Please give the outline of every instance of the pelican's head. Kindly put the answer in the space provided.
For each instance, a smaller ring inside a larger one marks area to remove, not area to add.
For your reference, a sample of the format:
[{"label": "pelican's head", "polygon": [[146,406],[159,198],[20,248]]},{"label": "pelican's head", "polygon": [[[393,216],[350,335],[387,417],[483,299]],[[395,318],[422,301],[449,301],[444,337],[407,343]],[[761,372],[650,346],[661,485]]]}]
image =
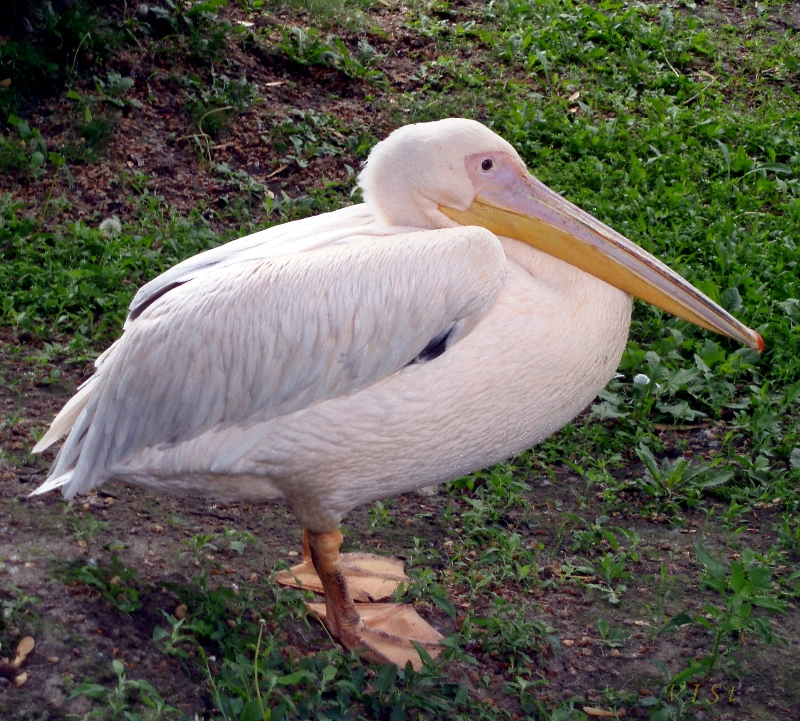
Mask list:
[{"label": "pelican's head", "polygon": [[439,121],[407,125],[396,130],[375,146],[359,179],[365,201],[373,208],[381,221],[390,225],[429,228],[451,227],[458,224],[439,211],[440,206],[466,211],[475,199],[476,189],[465,165],[465,158],[475,154],[487,154],[506,158],[525,173],[525,166],[512,145],[477,121],[457,118],[450,118]]},{"label": "pelican's head", "polygon": [[480,225],[499,235],[528,243],[662,309],[702,327],[735,339],[756,350],[764,350],[763,339],[646,251],[558,195],[530,174],[513,146],[476,121],[454,118],[402,127],[374,148],[359,179],[365,199],[381,221],[391,225],[432,229],[460,225]]}]

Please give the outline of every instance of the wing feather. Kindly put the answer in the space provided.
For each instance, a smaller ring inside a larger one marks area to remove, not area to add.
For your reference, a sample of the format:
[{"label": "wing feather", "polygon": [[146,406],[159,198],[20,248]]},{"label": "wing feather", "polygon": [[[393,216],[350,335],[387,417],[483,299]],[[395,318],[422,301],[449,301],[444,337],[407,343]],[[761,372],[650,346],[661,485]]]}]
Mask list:
[{"label": "wing feather", "polygon": [[81,386],[77,392],[59,412],[49,428],[32,450],[33,453],[41,453],[69,432],[84,409],[94,389],[89,382]]},{"label": "wing feather", "polygon": [[375,223],[374,216],[363,203],[328,213],[272,227],[235,240],[193,256],[174,266],[140,288],[129,307],[130,321],[135,320],[145,308],[173,289],[211,269],[248,261],[261,260],[315,249],[353,235],[354,228],[368,228]]},{"label": "wing feather", "polygon": [[[400,370],[417,357],[433,338],[454,327],[453,342],[473,328],[494,301],[505,280],[505,257],[498,240],[484,228],[456,228],[395,234],[383,238],[381,231],[348,238],[346,242],[295,254],[209,266],[142,308],[90,381],[92,389],[52,470],[50,479],[37,492],[63,484],[65,497],[86,492],[113,475],[113,468],[142,449],[175,444],[235,425],[248,427],[341,395],[355,393]],[[221,473],[238,459],[236,448],[214,461],[214,471]]]}]

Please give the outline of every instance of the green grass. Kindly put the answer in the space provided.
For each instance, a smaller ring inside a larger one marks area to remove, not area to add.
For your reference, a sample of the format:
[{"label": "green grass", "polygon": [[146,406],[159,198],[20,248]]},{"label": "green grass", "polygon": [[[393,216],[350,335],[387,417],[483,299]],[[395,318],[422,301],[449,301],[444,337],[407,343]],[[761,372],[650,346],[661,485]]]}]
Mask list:
[{"label": "green grass", "polygon": [[[511,464],[450,484],[441,548],[420,541],[412,556],[414,581],[406,595],[454,617],[469,607],[445,657],[473,665],[484,655],[498,654],[508,660],[505,693],[532,718],[583,718],[568,698],[544,700],[547,682],[530,670],[554,654],[556,631],[540,621],[529,597],[574,580],[605,610],[637,602],[627,586],[641,575],[639,539],[624,534],[614,515],[626,512],[683,527],[689,514],[703,511],[729,549],[743,549],[740,532],[753,509],[772,508],[777,539],[772,558],[722,564],[702,549],[694,584],[721,597],[703,616],[671,596],[672,630],[690,622],[706,627],[704,661],[668,669],[667,681],[721,669],[733,679],[741,647],[732,631],[750,630],[771,642],[768,621],[745,603],[776,611],[800,595],[797,575],[780,571],[780,552],[798,560],[800,493],[800,255],[800,99],[797,95],[800,49],[798,36],[772,31],[762,16],[735,24],[661,5],[510,0],[468,5],[419,1],[411,3],[404,30],[436,48],[431,58],[417,58],[411,89],[394,90],[385,83],[383,58],[342,43],[348,28],[321,10],[323,29],[284,29],[273,50],[299,66],[331,66],[376,95],[375,106],[394,124],[453,115],[479,117],[514,144],[540,179],[658,256],[764,336],[767,348],[762,356],[637,303],[630,338],[618,374],[589,413]],[[507,718],[507,712],[480,705],[438,665],[420,672],[365,669],[357,660],[333,650],[297,660],[287,659],[274,629],[303,617],[298,594],[264,586],[235,597],[199,578],[193,586],[173,589],[189,606],[189,621],[169,620],[157,638],[167,652],[184,657],[194,648],[195,672],[208,689],[215,719],[300,718]],[[230,219],[238,230],[217,238],[199,213],[188,218],[160,210],[158,198],[141,193],[138,212],[110,236],[87,224],[47,225],[40,218],[48,210],[5,198],[0,205],[0,310],[6,324],[46,340],[67,340],[73,353],[99,348],[117,333],[131,296],[142,283],[179,260],[252,228],[250,216]],[[311,159],[330,155],[355,168],[375,139],[347,120],[307,110],[271,124],[279,162],[304,168]],[[198,81],[189,85],[194,126],[209,138],[226,133],[225,115],[211,109],[250,104],[254,89]],[[318,190],[270,201],[271,222],[332,209],[347,201],[348,184],[331,183]],[[532,490],[530,479],[564,479],[565,463],[585,482],[574,487],[578,510],[571,516],[554,504],[557,521],[527,511],[546,491]],[[708,458],[684,459],[685,447],[669,447],[660,428],[704,422],[713,436]],[[653,719],[679,718],[691,712],[664,697],[647,708],[627,696],[616,700]],[[0,163],[6,171],[31,167],[34,142],[0,144]],[[192,31],[194,53],[203,54],[203,25],[189,16],[170,21]],[[602,617],[597,623],[604,643],[624,646],[626,636]],[[233,35],[210,34],[206,52],[218,60]],[[373,510],[374,526],[391,527],[396,509],[387,503]],[[58,171],[41,152],[32,170],[46,179]],[[84,580],[116,594],[94,570]],[[223,168],[219,171],[248,190],[248,179]],[[369,16],[369,3],[343,4]],[[547,564],[556,564],[559,576],[542,575]],[[663,626],[669,621],[663,608],[654,615]],[[117,673],[119,689],[131,683]],[[667,588],[666,575],[652,587]],[[551,533],[540,542],[535,529]]]},{"label": "green grass", "polygon": [[23,213],[20,205],[7,196],[0,201],[0,247],[5,261],[1,269],[3,290],[2,311],[5,319],[17,327],[46,338],[59,338],[69,334],[77,348],[117,333],[129,302],[143,281],[183,258],[216,245],[219,241],[200,220],[163,216],[145,209],[133,225],[125,226],[120,233],[105,234],[100,229],[77,223],[47,231],[42,231],[33,217]]}]

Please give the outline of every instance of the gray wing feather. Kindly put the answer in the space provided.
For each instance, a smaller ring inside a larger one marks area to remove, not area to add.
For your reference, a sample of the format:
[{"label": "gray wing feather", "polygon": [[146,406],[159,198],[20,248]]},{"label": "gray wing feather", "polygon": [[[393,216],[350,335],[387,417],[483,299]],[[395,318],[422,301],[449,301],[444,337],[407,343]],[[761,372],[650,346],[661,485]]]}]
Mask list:
[{"label": "gray wing feather", "polygon": [[[486,312],[503,286],[506,260],[498,240],[485,229],[460,227],[379,237],[367,235],[309,252],[207,268],[145,307],[100,365],[91,382],[92,391],[41,491],[63,484],[65,497],[87,492],[113,475],[113,467],[145,448],[174,444],[238,424],[245,428],[344,394],[358,392],[406,366],[432,339],[454,326],[463,337]],[[237,459],[226,458],[223,466]]]},{"label": "gray wing feather", "polygon": [[272,227],[213,248],[184,260],[158,276],[140,288],[129,306],[130,321],[135,320],[147,306],[172,289],[213,268],[223,267],[237,263],[259,260],[312,250],[353,234],[354,228],[367,228],[374,223],[374,216],[363,203],[330,213]]}]

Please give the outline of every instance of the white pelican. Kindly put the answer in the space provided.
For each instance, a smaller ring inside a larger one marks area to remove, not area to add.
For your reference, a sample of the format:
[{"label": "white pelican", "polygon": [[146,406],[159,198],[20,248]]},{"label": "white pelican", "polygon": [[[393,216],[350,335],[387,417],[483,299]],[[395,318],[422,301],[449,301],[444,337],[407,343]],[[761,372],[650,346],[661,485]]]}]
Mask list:
[{"label": "white pelican", "polygon": [[299,583],[321,585],[326,605],[315,607],[332,634],[373,661],[421,664],[411,639],[436,652],[439,635],[407,606],[353,602],[381,595],[374,589],[388,577],[403,577],[399,567],[372,555],[340,563],[340,519],[355,506],[459,477],[525,450],[563,426],[593,400],[615,372],[629,332],[632,293],[687,320],[761,350],[764,341],[652,256],[535,180],[511,145],[476,121],[450,119],[402,127],[374,148],[360,177],[365,203],[259,232],[187,259],[141,288],[132,302],[123,335],[97,360],[97,371],[65,406],[34,450],[40,452],[69,432],[48,479],[34,494],[61,487],[67,499],[113,480],[148,489],[242,501],[287,500],[305,531],[304,563],[291,571]]}]

